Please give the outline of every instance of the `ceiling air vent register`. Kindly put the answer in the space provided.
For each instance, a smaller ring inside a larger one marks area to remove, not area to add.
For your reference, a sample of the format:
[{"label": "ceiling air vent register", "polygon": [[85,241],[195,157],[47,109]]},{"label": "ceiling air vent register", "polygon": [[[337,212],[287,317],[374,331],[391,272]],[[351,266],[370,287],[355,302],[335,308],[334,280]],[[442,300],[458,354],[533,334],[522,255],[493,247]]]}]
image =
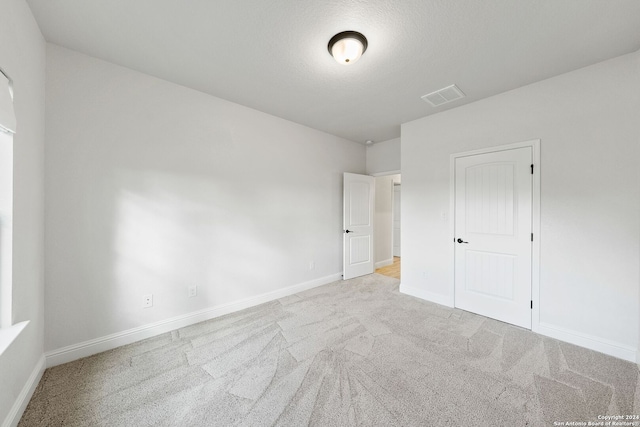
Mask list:
[{"label": "ceiling air vent register", "polygon": [[441,89],[425,95],[420,98],[434,107],[436,107],[447,103],[465,97],[465,95],[456,85],[451,85]]}]

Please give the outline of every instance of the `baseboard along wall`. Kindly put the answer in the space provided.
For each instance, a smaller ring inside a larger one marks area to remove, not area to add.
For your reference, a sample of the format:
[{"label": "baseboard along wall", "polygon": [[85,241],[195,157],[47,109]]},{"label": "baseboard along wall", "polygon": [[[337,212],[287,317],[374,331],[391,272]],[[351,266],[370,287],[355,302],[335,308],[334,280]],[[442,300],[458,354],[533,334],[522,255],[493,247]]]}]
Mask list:
[{"label": "baseboard along wall", "polygon": [[[598,337],[570,330],[546,323],[541,322],[533,325],[532,331],[545,336],[603,353],[612,356],[635,363],[640,364],[640,349],[635,348]],[[399,290],[401,293],[412,296],[449,307],[454,307],[454,303],[453,298],[445,295],[437,294],[407,285],[401,284]]]},{"label": "baseboard along wall", "polygon": [[328,276],[236,301],[193,312],[101,337],[51,351],[45,353],[46,361],[46,368],[66,363],[148,338],[180,328],[188,326],[281,298],[326,284],[341,280],[343,274],[337,273]]},{"label": "baseboard along wall", "polygon": [[393,258],[389,259],[381,261],[375,263],[375,269],[377,269],[388,266],[388,265],[392,265],[394,261]]},{"label": "baseboard along wall", "polygon": [[16,427],[18,424],[43,374],[45,369],[45,355],[43,354],[38,361],[27,381],[23,387],[14,404],[2,424],[2,427]]},{"label": "baseboard along wall", "polygon": [[640,363],[640,351],[632,347],[598,337],[570,330],[546,323],[540,322],[534,332],[579,346],[593,350],[635,363]]},{"label": "baseboard along wall", "polygon": [[454,303],[453,298],[448,296],[434,293],[421,289],[404,284],[400,284],[399,291],[404,294],[412,296],[435,303],[449,307],[454,307]]}]

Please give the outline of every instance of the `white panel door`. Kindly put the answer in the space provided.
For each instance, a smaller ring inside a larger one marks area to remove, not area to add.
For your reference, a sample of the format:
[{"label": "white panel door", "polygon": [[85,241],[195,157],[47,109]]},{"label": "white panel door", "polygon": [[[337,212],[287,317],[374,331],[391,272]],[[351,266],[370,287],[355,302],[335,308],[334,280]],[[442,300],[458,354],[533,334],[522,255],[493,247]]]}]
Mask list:
[{"label": "white panel door", "polygon": [[394,185],[393,204],[393,256],[401,257],[401,189],[400,185]]},{"label": "white panel door", "polygon": [[343,271],[343,279],[348,279],[372,273],[374,269],[373,242],[373,222],[375,187],[375,178],[370,176],[344,173],[344,190],[343,241],[344,252]]},{"label": "white panel door", "polygon": [[532,216],[532,147],[526,147],[456,158],[455,163],[455,306],[459,308],[526,328],[531,328]]}]

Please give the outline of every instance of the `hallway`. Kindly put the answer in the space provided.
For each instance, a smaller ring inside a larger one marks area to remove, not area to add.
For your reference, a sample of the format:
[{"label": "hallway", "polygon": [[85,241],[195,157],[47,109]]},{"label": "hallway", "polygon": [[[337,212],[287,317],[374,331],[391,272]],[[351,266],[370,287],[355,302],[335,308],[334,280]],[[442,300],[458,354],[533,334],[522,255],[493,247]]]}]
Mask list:
[{"label": "hallway", "polygon": [[380,268],[375,270],[375,273],[381,274],[386,276],[395,278],[400,280],[400,275],[401,257],[394,257],[393,264]]}]

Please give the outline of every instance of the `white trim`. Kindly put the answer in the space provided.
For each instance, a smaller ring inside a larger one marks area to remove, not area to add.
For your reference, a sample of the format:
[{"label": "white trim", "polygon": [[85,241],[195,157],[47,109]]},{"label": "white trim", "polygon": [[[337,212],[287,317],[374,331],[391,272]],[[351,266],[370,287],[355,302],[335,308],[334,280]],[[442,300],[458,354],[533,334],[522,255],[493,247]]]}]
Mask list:
[{"label": "white trim", "polygon": [[4,352],[13,342],[16,339],[29,323],[29,321],[24,321],[5,328],[0,329],[0,354],[1,356]]},{"label": "white trim", "polygon": [[45,368],[45,357],[43,353],[38,361],[31,374],[6,417],[1,427],[13,427],[17,426],[44,372]]},{"label": "white trim", "polygon": [[453,307],[453,297],[445,295],[434,293],[421,289],[414,287],[402,284],[400,284],[399,288],[399,292],[408,295],[441,305],[449,307]]},{"label": "white trim", "polygon": [[0,68],[0,73],[6,80],[6,84],[8,95],[8,99],[4,95],[4,84],[0,84],[3,87],[0,94],[0,110],[2,110],[2,123],[0,123],[0,132],[6,133],[12,135],[16,133],[16,121],[14,103],[14,96],[13,81],[6,72]]},{"label": "white trim", "polygon": [[397,170],[393,171],[385,171],[381,172],[371,173],[368,175],[375,177],[387,176],[392,175],[401,174],[401,170]]},{"label": "white trim", "polygon": [[533,159],[534,168],[533,179],[532,231],[534,237],[532,244],[532,299],[534,306],[532,310],[532,331],[538,332],[540,327],[540,268],[541,238],[541,144],[539,139],[532,141]]},{"label": "white trim", "polygon": [[[602,338],[566,329],[542,322],[538,324],[538,334],[553,338],[596,351],[615,357],[635,363],[640,363],[640,351],[632,347]],[[449,307],[453,307],[453,299],[445,295],[437,294],[431,292],[401,284],[399,290],[401,293]]]},{"label": "white trim", "polygon": [[[13,323],[12,309],[13,279],[13,220],[14,192],[13,188],[15,179],[14,174],[14,141],[13,134],[3,132],[0,125],[0,144],[3,158],[0,162],[0,167],[4,176],[0,191],[6,195],[9,202],[7,206],[0,208],[0,328],[6,329],[12,327]],[[0,348],[0,355],[4,351]],[[4,347],[4,344],[0,344],[0,347]],[[1,331],[0,335],[5,335]]]},{"label": "white trim", "polygon": [[94,339],[71,345],[51,351],[45,353],[47,367],[51,367],[112,349],[174,330],[241,310],[333,282],[341,280],[341,272],[328,276],[247,298],[178,316]]},{"label": "white trim", "polygon": [[391,183],[390,195],[391,205],[391,210],[390,233],[390,239],[389,246],[391,257],[392,262],[395,255],[394,252],[394,239],[395,235],[394,231],[395,225],[395,214],[394,210],[395,202],[395,186],[393,180]]},{"label": "white trim", "polygon": [[394,261],[392,257],[391,259],[389,259],[381,261],[375,263],[375,269],[377,269],[390,265],[392,265]]},{"label": "white trim", "polygon": [[[540,252],[541,230],[541,213],[540,209],[541,199],[541,170],[540,139],[526,141],[468,151],[450,155],[450,200],[449,227],[450,231],[449,248],[452,262],[451,266],[449,287],[451,294],[455,296],[455,250],[453,241],[455,237],[455,162],[457,158],[528,147],[532,148],[532,161],[534,165],[532,196],[532,231],[534,235],[534,240],[532,244],[532,268],[531,297],[533,304],[531,323],[531,331],[540,333]],[[453,298],[452,306],[455,306],[455,298]]]},{"label": "white trim", "polygon": [[449,212],[448,216],[449,222],[449,229],[448,250],[450,255],[451,265],[450,263],[449,281],[448,286],[450,291],[452,302],[452,307],[455,307],[455,245],[454,241],[455,237],[455,162],[457,157],[453,153],[450,158],[449,197]]},{"label": "white trim", "polygon": [[603,338],[567,329],[539,321],[537,333],[576,345],[606,354],[635,363],[638,361],[638,350],[632,347]]},{"label": "white trim", "polygon": [[[392,182],[391,191],[391,236],[390,247],[391,251],[392,259],[396,256],[395,253],[395,246],[396,234],[395,230],[396,212],[396,204],[395,200],[396,196],[396,187],[399,187],[398,191],[402,192],[401,191],[401,184],[399,183]],[[400,233],[402,228],[401,221],[401,214],[399,219],[400,223]],[[401,246],[399,250],[401,254]]]},{"label": "white trim", "polygon": [[473,156],[480,154],[483,154],[511,150],[520,148],[533,147],[540,144],[540,139],[530,140],[521,142],[511,143],[503,145],[483,148],[457,153],[451,154],[451,157],[455,158]]}]

